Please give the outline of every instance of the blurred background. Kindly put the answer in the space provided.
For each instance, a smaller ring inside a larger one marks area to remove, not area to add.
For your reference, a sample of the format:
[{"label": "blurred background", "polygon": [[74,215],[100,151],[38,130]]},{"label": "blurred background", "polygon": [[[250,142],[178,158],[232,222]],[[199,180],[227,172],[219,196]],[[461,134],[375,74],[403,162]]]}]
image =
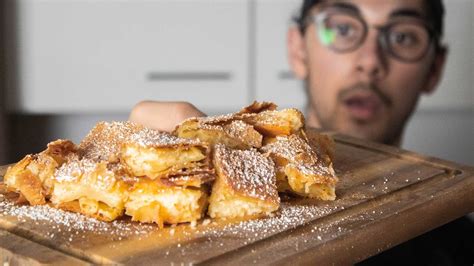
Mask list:
[{"label": "blurred background", "polygon": [[[286,32],[301,0],[190,0],[186,1],[156,0],[0,0],[0,164],[15,162],[26,154],[42,151],[50,140],[66,138],[78,143],[99,120],[126,120],[132,107],[141,100],[183,100],[191,102],[208,114],[232,112],[256,99],[276,102],[281,107],[297,107],[304,111],[305,97],[301,82],[293,78],[286,59]],[[445,42],[449,47],[449,57],[441,85],[433,94],[422,99],[406,130],[402,147],[408,150],[474,166],[474,0],[446,0]]]}]

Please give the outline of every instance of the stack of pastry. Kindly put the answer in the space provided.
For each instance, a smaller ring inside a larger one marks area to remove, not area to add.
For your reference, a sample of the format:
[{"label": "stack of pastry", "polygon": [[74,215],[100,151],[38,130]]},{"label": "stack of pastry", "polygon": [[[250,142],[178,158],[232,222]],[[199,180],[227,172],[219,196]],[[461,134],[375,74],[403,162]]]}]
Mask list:
[{"label": "stack of pastry", "polygon": [[309,141],[304,132],[304,117],[296,108],[277,111],[274,103],[263,103],[251,104],[237,113],[220,116],[188,119],[179,125],[173,133],[160,132],[129,122],[99,122],[79,145],[67,140],[59,140],[49,143],[46,151],[33,155],[28,155],[8,170],[4,178],[6,187],[20,195],[19,199],[34,205],[49,204],[55,207],[84,214],[102,220],[111,221],[125,214],[135,221],[156,223],[160,225],[195,221],[207,214],[213,218],[247,218],[261,217],[277,210],[280,202],[278,192],[290,192],[299,195],[327,200],[335,200],[335,185],[337,181],[332,165],[331,139],[322,135]]},{"label": "stack of pastry", "polygon": [[338,180],[333,169],[332,162],[333,147],[332,139],[326,135],[319,135],[312,139],[312,146],[305,133],[304,126],[304,118],[301,112],[294,108],[277,111],[274,103],[263,103],[254,103],[237,113],[215,117],[193,118],[187,120],[177,127],[175,133],[178,137],[197,139],[212,145],[223,143],[230,147],[239,148],[246,148],[253,147],[258,149],[262,155],[270,157],[274,161],[276,168],[276,179],[278,191],[294,193],[303,196],[325,200],[335,200],[335,186]]}]

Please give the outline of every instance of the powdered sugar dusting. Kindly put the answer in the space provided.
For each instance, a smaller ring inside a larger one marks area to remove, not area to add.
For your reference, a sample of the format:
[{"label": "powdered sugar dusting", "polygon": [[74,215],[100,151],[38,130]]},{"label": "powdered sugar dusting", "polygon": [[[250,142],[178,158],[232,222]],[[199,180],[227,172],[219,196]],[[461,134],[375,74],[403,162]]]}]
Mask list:
[{"label": "powdered sugar dusting", "polygon": [[198,127],[203,128],[203,126],[216,125],[221,124],[225,124],[229,123],[234,119],[236,115],[234,113],[231,113],[227,114],[213,116],[201,117],[192,117],[185,120],[179,125],[177,126],[179,127],[186,124],[197,122],[198,126]]},{"label": "powdered sugar dusting", "polygon": [[47,205],[38,205],[34,206],[24,205],[18,205],[7,199],[4,198],[0,200],[0,217],[5,216],[13,216],[21,222],[25,222],[38,225],[44,224],[49,226],[47,232],[41,232],[46,234],[46,237],[53,238],[59,237],[62,233],[61,232],[67,231],[67,240],[71,241],[77,237],[83,237],[88,233],[92,233],[98,235],[110,236],[113,240],[117,240],[134,235],[144,235],[158,228],[154,225],[133,223],[126,220],[116,220],[112,222],[107,222],[101,221],[76,213],[69,212],[54,208]]},{"label": "powdered sugar dusting", "polygon": [[328,177],[335,177],[333,172],[329,168],[322,165],[323,161],[319,162],[319,159],[316,153],[306,141],[297,135],[292,135],[288,136],[277,136],[276,141],[269,143],[262,147],[263,151],[273,155],[282,157],[286,159],[304,174],[313,174]]},{"label": "powdered sugar dusting", "polygon": [[226,182],[236,190],[248,196],[264,200],[270,200],[277,203],[279,200],[276,184],[275,164],[269,158],[262,155],[254,149],[248,150],[233,150],[219,143],[215,148],[215,159],[214,163],[219,172],[226,177]]},{"label": "powdered sugar dusting", "polygon": [[242,142],[252,147],[261,148],[263,136],[258,132],[254,128],[254,127],[240,120],[237,120],[232,122],[224,127],[224,131],[230,136],[234,138],[238,139]]},{"label": "powdered sugar dusting", "polygon": [[[323,203],[298,203],[294,201],[282,202],[279,210],[267,217],[258,219],[235,222],[218,221],[207,218],[202,220],[196,224],[184,224],[168,226],[161,230],[154,224],[143,224],[132,222],[128,219],[104,222],[76,213],[72,213],[52,208],[46,205],[28,206],[20,206],[0,196],[0,217],[4,216],[9,220],[8,216],[12,216],[32,230],[57,243],[74,243],[78,240],[83,241],[81,245],[93,245],[98,241],[119,241],[123,239],[134,239],[167,238],[170,244],[167,249],[161,250],[166,258],[170,254],[177,254],[193,256],[202,252],[204,247],[213,248],[219,247],[224,248],[250,244],[256,241],[269,237],[278,233],[296,228],[323,217],[344,209],[344,207]],[[311,227],[311,234],[317,234],[319,241],[323,237],[327,238],[337,224],[329,224],[325,223],[321,226]],[[205,241],[192,241],[192,239],[201,239]],[[157,253],[161,249],[157,247]],[[176,229],[180,233],[175,233]]]},{"label": "powdered sugar dusting", "polygon": [[67,162],[60,166],[55,172],[53,177],[56,181],[61,182],[76,182],[79,180],[83,173],[90,173],[94,171],[97,167],[97,163],[93,162],[92,160],[86,159],[78,160],[80,159],[76,159]]},{"label": "powdered sugar dusting", "polygon": [[231,122],[231,120],[235,119],[236,114],[232,113],[228,114],[214,116],[204,117],[200,117],[196,119],[199,123],[204,124],[225,124]]},{"label": "powdered sugar dusting", "polygon": [[79,145],[81,156],[87,158],[98,161],[105,160],[113,161],[120,150],[122,144],[133,134],[143,129],[143,126],[130,122],[99,122],[89,133]]},{"label": "powdered sugar dusting", "polygon": [[179,138],[168,133],[155,130],[147,128],[143,128],[143,129],[131,135],[127,142],[135,143],[143,147],[171,147],[179,145],[202,145],[199,140]]},{"label": "powdered sugar dusting", "polygon": [[316,219],[330,214],[338,210],[343,209],[343,207],[317,206],[319,205],[300,205],[287,202],[282,202],[279,210],[268,217],[259,219],[244,221],[234,224],[228,224],[221,229],[209,231],[210,235],[220,237],[226,235],[232,235],[244,238],[249,242],[251,242],[260,239],[264,236],[268,236],[280,232],[297,227]]}]

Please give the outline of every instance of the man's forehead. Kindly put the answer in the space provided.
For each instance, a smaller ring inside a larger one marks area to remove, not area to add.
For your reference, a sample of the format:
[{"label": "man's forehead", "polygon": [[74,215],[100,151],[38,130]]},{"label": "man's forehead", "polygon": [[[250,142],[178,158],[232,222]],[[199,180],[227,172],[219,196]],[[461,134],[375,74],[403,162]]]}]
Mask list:
[{"label": "man's forehead", "polygon": [[325,0],[316,5],[314,8],[317,9],[324,6],[333,6],[338,8],[345,9],[358,13],[366,19],[370,23],[383,23],[391,18],[404,17],[414,17],[422,19],[426,18],[426,14],[424,0]]}]

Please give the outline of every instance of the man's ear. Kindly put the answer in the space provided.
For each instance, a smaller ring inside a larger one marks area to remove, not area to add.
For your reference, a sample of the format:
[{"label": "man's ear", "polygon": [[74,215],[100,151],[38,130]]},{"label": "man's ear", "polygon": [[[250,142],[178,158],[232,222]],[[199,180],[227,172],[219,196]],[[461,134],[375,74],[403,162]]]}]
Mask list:
[{"label": "man's ear", "polygon": [[307,58],[305,47],[304,38],[300,31],[297,27],[291,27],[288,31],[287,36],[287,40],[288,60],[292,69],[294,75],[299,79],[306,79],[308,72],[306,61],[306,56]]},{"label": "man's ear", "polygon": [[424,89],[423,88],[423,93],[429,94],[433,92],[437,86],[441,78],[444,71],[444,68],[448,51],[447,47],[441,46],[443,47],[440,47],[435,56],[426,85]]}]

